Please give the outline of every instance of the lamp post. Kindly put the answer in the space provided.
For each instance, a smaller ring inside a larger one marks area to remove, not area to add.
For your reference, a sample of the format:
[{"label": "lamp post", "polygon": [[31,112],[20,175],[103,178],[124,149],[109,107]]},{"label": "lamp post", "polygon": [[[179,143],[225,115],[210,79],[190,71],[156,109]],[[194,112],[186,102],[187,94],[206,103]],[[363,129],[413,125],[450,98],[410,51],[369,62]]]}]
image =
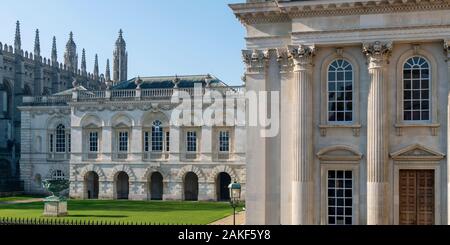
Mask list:
[{"label": "lamp post", "polygon": [[230,197],[230,203],[233,209],[233,225],[237,224],[236,223],[235,217],[236,213],[235,211],[238,204],[239,204],[241,192],[241,184],[236,182],[237,181],[233,181],[233,183],[231,183],[228,185]]}]

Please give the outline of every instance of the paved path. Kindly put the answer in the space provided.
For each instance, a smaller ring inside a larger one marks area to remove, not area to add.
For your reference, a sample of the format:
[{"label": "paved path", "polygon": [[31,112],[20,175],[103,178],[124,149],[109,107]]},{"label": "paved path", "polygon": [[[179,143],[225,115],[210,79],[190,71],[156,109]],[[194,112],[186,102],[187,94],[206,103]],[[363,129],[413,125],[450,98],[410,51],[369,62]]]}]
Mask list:
[{"label": "paved path", "polygon": [[[233,215],[232,215],[230,216],[229,216],[220,220],[214,222],[209,225],[233,225]],[[236,213],[236,225],[244,225],[245,223],[245,211],[241,211],[243,212]]]},{"label": "paved path", "polygon": [[26,203],[30,203],[43,201],[43,198],[32,198],[23,200],[7,201],[0,201],[0,204],[11,204]]}]

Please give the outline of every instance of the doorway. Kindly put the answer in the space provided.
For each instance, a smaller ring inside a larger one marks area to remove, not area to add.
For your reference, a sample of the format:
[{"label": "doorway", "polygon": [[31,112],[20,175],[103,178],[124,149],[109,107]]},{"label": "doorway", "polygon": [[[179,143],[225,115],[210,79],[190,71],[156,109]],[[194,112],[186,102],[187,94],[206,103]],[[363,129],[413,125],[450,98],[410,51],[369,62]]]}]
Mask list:
[{"label": "doorway", "polygon": [[434,170],[400,170],[399,175],[399,224],[404,225],[431,225],[435,224],[435,174]]}]

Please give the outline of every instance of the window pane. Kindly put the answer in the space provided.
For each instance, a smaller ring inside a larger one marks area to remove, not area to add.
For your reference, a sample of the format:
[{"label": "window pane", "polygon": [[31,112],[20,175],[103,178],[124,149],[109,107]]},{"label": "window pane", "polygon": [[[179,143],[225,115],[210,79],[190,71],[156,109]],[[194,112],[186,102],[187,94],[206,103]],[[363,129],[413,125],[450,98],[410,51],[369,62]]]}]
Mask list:
[{"label": "window pane", "polygon": [[329,72],[328,80],[331,81],[335,81],[336,79],[336,77],[335,72]]},{"label": "window pane", "polygon": [[405,90],[404,93],[404,99],[408,100],[411,99],[411,91],[409,90]]},{"label": "window pane", "polygon": [[429,111],[422,111],[422,120],[429,120]]},{"label": "window pane", "polygon": [[404,75],[404,79],[411,79],[411,77],[412,75],[410,70],[404,70],[403,77]]},{"label": "window pane", "polygon": [[405,80],[404,83],[404,89],[411,89],[411,81],[409,80]]},{"label": "window pane", "polygon": [[336,91],[336,83],[334,82],[329,82],[328,85],[328,90],[331,92]]}]

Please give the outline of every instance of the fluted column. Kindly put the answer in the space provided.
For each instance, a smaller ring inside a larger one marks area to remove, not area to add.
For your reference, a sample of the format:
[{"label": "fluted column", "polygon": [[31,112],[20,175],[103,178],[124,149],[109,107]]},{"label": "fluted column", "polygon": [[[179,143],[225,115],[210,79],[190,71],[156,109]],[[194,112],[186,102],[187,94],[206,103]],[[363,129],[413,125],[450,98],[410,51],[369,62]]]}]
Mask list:
[{"label": "fluted column", "polygon": [[292,130],[290,139],[291,145],[294,149],[291,153],[290,159],[293,165],[292,169],[293,173],[292,190],[292,224],[297,225],[305,225],[313,223],[312,198],[312,166],[313,152],[311,139],[313,130],[312,121],[312,58],[315,50],[311,47],[301,45],[299,46],[288,46],[290,55],[293,59],[294,63],[294,72],[292,84],[292,118]]},{"label": "fluted column", "polygon": [[370,82],[368,98],[367,139],[367,224],[372,225],[380,225],[388,223],[388,212],[386,204],[386,198],[387,186],[386,173],[388,161],[388,112],[387,101],[388,97],[387,90],[387,79],[386,75],[387,63],[392,47],[392,43],[382,43],[377,41],[373,43],[367,43],[363,45],[363,51],[368,57],[368,66],[370,77]]}]

